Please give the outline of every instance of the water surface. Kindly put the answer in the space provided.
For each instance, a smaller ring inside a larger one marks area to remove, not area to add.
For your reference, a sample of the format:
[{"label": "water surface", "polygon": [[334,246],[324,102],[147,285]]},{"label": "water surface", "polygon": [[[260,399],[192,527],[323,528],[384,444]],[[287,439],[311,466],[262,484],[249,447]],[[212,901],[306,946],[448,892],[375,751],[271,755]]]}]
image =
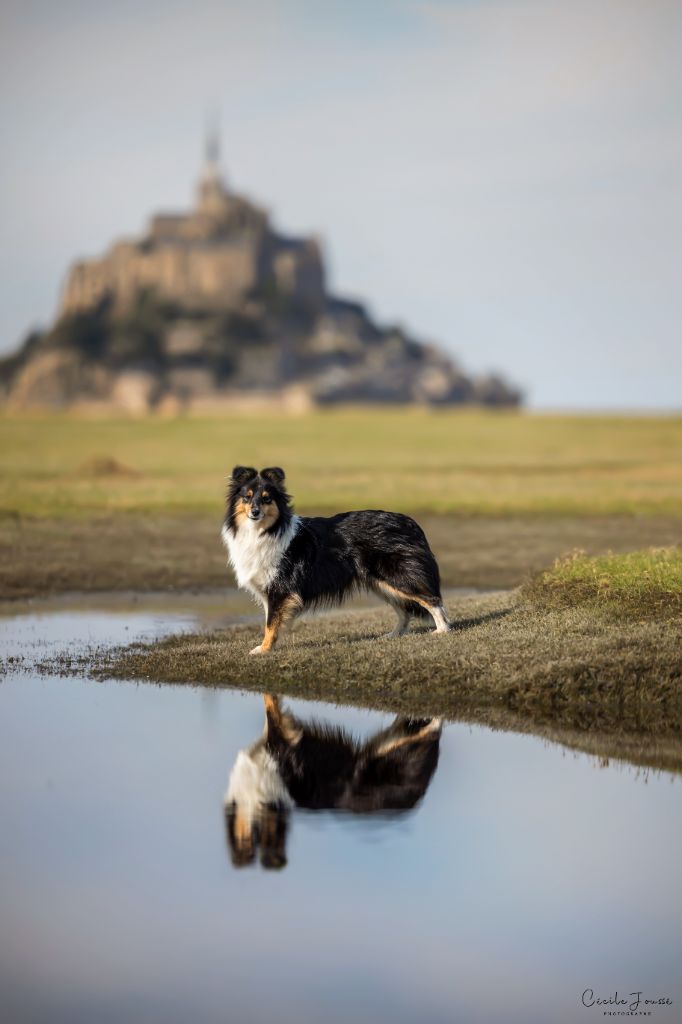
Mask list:
[{"label": "water surface", "polygon": [[[535,738],[450,723],[441,732],[438,767],[414,810],[379,815],[293,809],[287,821],[285,867],[268,871],[258,862],[234,868],[226,837],[223,797],[238,753],[256,739],[264,726],[262,698],[231,691],[41,676],[29,670],[6,676],[0,689],[0,1020],[12,1022],[240,1022],[499,1022],[596,1021],[602,1010],[581,1006],[581,993],[590,987],[599,996],[641,990],[646,997],[670,996],[675,1005],[654,1010],[654,1020],[680,1020],[679,952],[682,936],[680,786],[677,778],[571,753]],[[0,622],[1,653],[52,652],[90,642],[120,642],[196,625],[196,612],[117,611],[36,613]],[[393,720],[389,715],[291,700],[296,716],[345,726],[365,741]]]}]

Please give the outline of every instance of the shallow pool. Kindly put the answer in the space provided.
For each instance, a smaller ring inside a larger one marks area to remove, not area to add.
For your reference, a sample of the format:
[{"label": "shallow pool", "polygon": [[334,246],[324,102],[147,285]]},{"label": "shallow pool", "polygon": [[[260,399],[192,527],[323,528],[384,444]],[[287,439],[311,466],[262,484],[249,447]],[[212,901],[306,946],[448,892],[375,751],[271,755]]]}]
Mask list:
[{"label": "shallow pool", "polygon": [[[0,1017],[3,1022],[165,1022],[454,1022],[587,1022],[604,1019],[599,1000],[641,991],[641,1000],[668,997],[674,1005],[653,1008],[652,1020],[680,1021],[679,951],[682,945],[680,786],[679,778],[575,754],[530,737],[446,723],[436,738],[437,768],[425,777],[414,806],[400,811],[379,797],[373,809],[311,810],[291,805],[277,843],[281,856],[267,868],[257,854],[237,868],[226,830],[224,795],[239,753],[257,741],[265,722],[262,697],[237,692],[44,676],[25,666],[0,684]],[[1,654],[19,657],[34,649],[42,661],[65,648],[130,640],[197,625],[196,611],[121,608],[95,611],[67,609],[0,620]],[[345,726],[364,745],[393,722],[389,715],[291,700],[296,719]]]}]

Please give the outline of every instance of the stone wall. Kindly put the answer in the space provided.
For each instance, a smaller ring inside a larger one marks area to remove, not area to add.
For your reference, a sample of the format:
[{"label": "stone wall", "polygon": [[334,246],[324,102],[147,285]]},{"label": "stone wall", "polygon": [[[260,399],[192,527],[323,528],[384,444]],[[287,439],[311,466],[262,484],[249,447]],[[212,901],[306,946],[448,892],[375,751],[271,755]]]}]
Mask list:
[{"label": "stone wall", "polygon": [[180,304],[222,307],[237,305],[246,293],[258,284],[260,273],[260,255],[258,245],[245,241],[199,246],[187,246],[173,242],[147,247],[142,245],[122,251],[115,249],[103,259],[79,262],[73,266],[68,276],[61,306],[61,315],[85,311],[93,307],[105,296],[110,296],[119,308],[128,307],[139,290],[153,289],[159,296]]},{"label": "stone wall", "polygon": [[270,230],[264,213],[248,202],[236,197],[227,201],[223,213],[212,217],[200,210],[187,215],[161,214],[152,219],[148,234],[140,240],[116,242],[104,257],[74,263],[67,278],[60,311],[61,315],[83,312],[94,307],[105,297],[110,297],[117,309],[126,309],[141,289],[152,289],[160,296],[178,304],[228,309],[240,305],[254,288],[273,280],[281,293],[295,297],[311,305],[323,303],[325,292],[323,261],[315,239],[289,239],[278,236]]}]

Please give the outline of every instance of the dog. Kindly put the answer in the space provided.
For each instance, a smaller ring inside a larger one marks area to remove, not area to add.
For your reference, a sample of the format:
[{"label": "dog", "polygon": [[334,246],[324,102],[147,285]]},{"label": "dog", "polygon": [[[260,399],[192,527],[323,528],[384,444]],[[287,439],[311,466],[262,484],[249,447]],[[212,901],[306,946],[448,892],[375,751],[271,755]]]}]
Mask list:
[{"label": "dog", "polygon": [[232,770],[224,800],[224,808],[227,842],[233,866],[241,867],[254,862],[259,848],[261,865],[272,870],[286,866],[286,841],[290,812],[295,807],[314,811],[337,810],[358,814],[403,813],[413,809],[425,794],[437,766],[442,725],[441,718],[413,719],[398,715],[390,726],[360,744],[343,730],[315,722],[304,722],[285,709],[275,695],[264,694],[265,726],[262,736],[249,747],[239,752]]},{"label": "dog", "polygon": [[439,568],[422,529],[411,517],[398,513],[374,510],[344,512],[330,517],[302,517],[295,514],[285,486],[285,472],[279,467],[263,468],[259,473],[254,467],[236,466],[231,473],[222,538],[239,585],[263,603],[266,621],[263,641],[249,652],[254,656],[272,651],[283,626],[305,610],[338,604],[354,592],[371,591],[389,603],[397,613],[397,625],[388,636],[397,637],[407,633],[412,616],[431,615],[437,634],[451,629],[441,597]]}]

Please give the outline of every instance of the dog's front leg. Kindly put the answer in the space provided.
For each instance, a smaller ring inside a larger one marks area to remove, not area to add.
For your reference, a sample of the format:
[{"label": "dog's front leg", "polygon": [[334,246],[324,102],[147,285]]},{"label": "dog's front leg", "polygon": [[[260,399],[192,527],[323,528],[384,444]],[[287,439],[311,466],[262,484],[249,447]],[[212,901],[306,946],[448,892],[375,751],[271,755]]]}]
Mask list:
[{"label": "dog's front leg", "polygon": [[297,614],[301,611],[303,602],[299,596],[295,594],[278,595],[268,595],[268,599],[265,631],[262,643],[249,651],[252,655],[268,653],[273,649],[277,641],[281,628]]}]

